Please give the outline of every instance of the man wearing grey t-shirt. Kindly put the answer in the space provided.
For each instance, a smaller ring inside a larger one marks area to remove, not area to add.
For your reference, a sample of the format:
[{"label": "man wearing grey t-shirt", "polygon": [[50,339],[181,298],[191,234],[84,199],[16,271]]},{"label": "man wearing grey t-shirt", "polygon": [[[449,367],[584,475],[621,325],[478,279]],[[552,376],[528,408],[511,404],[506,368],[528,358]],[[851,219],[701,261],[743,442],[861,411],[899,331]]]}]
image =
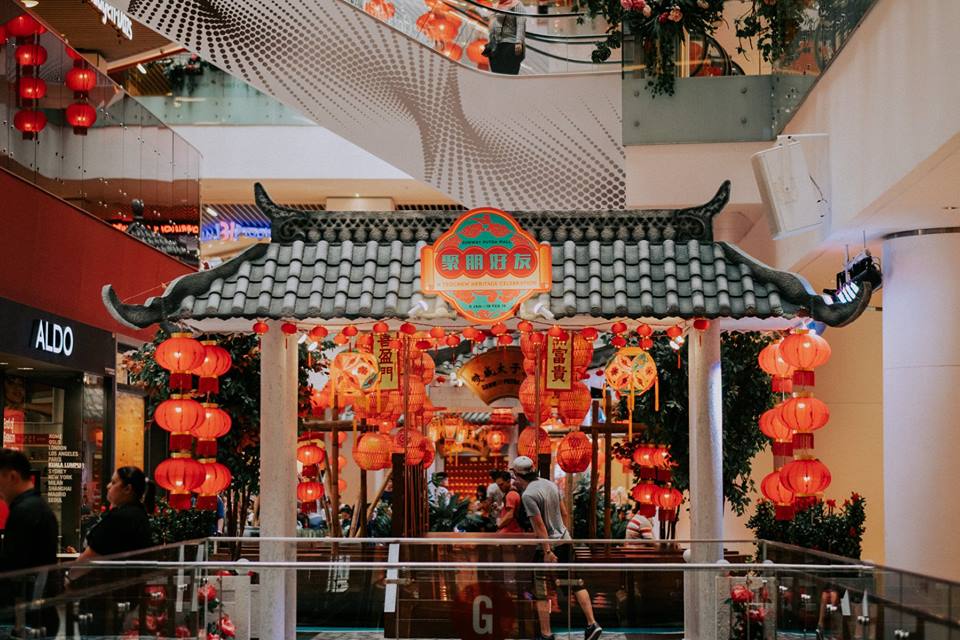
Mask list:
[{"label": "man wearing grey t-shirt", "polygon": [[[510,468],[514,476],[517,488],[521,491],[523,505],[528,515],[536,537],[545,540],[536,551],[535,562],[554,563],[569,563],[574,560],[570,534],[566,526],[567,514],[559,489],[553,482],[539,477],[534,468],[533,460],[526,456],[520,456],[513,461]],[[547,597],[546,586],[547,574],[536,572],[535,577],[534,592],[540,626],[539,640],[554,640],[550,619],[550,603]],[[576,599],[585,616],[588,625],[584,633],[584,640],[597,640],[603,631],[594,618],[590,595],[582,581],[576,580],[576,586],[572,587]]]}]

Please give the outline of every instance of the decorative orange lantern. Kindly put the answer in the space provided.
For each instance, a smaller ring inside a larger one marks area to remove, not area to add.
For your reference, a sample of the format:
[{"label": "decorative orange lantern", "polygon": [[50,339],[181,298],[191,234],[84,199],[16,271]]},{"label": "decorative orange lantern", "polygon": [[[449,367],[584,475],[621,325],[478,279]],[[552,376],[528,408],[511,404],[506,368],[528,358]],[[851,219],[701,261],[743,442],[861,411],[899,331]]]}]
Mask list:
[{"label": "decorative orange lantern", "polygon": [[191,458],[189,453],[183,452],[174,452],[170,458],[160,463],[154,473],[154,479],[157,484],[169,492],[168,502],[173,509],[180,510],[188,509],[191,505],[191,493],[199,488],[206,481],[206,471],[203,464]]},{"label": "decorative orange lantern", "polygon": [[425,385],[433,381],[435,374],[435,365],[434,361],[430,355],[422,352],[411,360],[411,373],[420,379],[421,382]]},{"label": "decorative orange lantern", "polygon": [[365,470],[376,470],[389,468],[391,464],[391,457],[393,449],[393,441],[387,434],[376,432],[368,432],[361,436],[353,449],[353,457],[359,467]]},{"label": "decorative orange lantern", "polygon": [[479,38],[472,41],[467,47],[466,52],[468,59],[476,64],[481,69],[489,69],[489,64],[487,58],[482,53],[483,50],[488,43],[488,40],[484,38]]},{"label": "decorative orange lantern", "polygon": [[461,20],[444,9],[433,9],[419,17],[416,21],[417,30],[422,32],[431,40],[442,42],[450,42],[455,39],[459,31],[461,24]]},{"label": "decorative orange lantern", "polygon": [[425,454],[421,446],[421,441],[425,439],[422,433],[414,429],[407,428],[403,428],[398,430],[394,438],[394,453],[401,453],[405,455],[405,463],[410,466],[413,466],[421,463]]},{"label": "decorative orange lantern", "polygon": [[343,495],[346,491],[348,486],[347,482],[344,478],[340,478],[337,483],[338,491],[338,495]]},{"label": "decorative orange lantern", "polygon": [[592,445],[590,440],[583,432],[575,431],[566,435],[560,442],[557,449],[557,463],[565,473],[582,473],[590,466]]},{"label": "decorative orange lantern", "polygon": [[324,495],[324,489],[322,483],[314,480],[305,481],[299,482],[297,488],[297,499],[302,502],[309,502],[322,499]]},{"label": "decorative orange lantern", "polygon": [[160,403],[154,413],[154,419],[160,427],[171,433],[170,440],[170,451],[180,451],[190,449],[192,442],[192,432],[205,421],[206,413],[204,407],[196,401],[180,395],[174,394],[167,400]]},{"label": "decorative orange lantern", "polygon": [[763,413],[758,423],[762,433],[773,440],[771,448],[774,456],[774,468],[779,469],[790,460],[793,454],[793,432],[780,417],[781,404]]},{"label": "decorative orange lantern", "polygon": [[789,490],[793,492],[795,496],[797,508],[805,508],[815,503],[817,494],[822,493],[830,484],[832,478],[828,468],[816,458],[802,458],[788,463],[779,471],[781,483]]},{"label": "decorative orange lantern", "polygon": [[779,347],[779,353],[784,361],[795,369],[793,376],[793,383],[802,386],[814,386],[815,380],[813,369],[824,364],[829,360],[831,353],[830,345],[822,337],[806,329],[799,330],[783,339]]},{"label": "decorative orange lantern", "polygon": [[825,426],[829,420],[830,414],[827,405],[806,391],[788,399],[779,405],[779,415],[784,424],[794,432],[793,442],[795,448],[808,449],[813,447],[813,432]]},{"label": "decorative orange lantern", "polygon": [[763,371],[772,376],[772,390],[776,393],[791,393],[793,389],[792,377],[794,373],[794,368],[785,361],[780,354],[780,345],[782,341],[778,341],[769,345],[762,350],[758,357],[758,361],[759,365]]},{"label": "decorative orange lantern", "polygon": [[226,466],[212,459],[201,459],[200,461],[205,471],[205,481],[196,489],[197,494],[196,507],[202,510],[215,510],[217,505],[217,495],[227,488],[232,481],[232,474]]},{"label": "decorative orange lantern", "polygon": [[536,460],[537,454],[549,454],[551,451],[551,443],[549,435],[547,431],[540,427],[528,426],[520,433],[517,446],[519,454]]},{"label": "decorative orange lantern", "polygon": [[458,61],[462,58],[463,52],[462,47],[452,42],[441,42],[437,47],[437,51],[442,55],[454,61]]},{"label": "decorative orange lantern", "polygon": [[423,438],[420,442],[420,447],[423,452],[423,457],[421,461],[421,466],[424,468],[428,468],[434,461],[436,454],[436,450],[434,444],[429,439]]},{"label": "decorative orange lantern", "polygon": [[76,66],[67,72],[65,79],[65,84],[70,90],[74,92],[74,97],[78,99],[86,96],[96,85],[97,79],[96,72],[91,68],[84,66]]},{"label": "decorative orange lantern", "polygon": [[649,445],[639,445],[633,450],[632,458],[634,463],[642,467],[654,467],[654,455],[656,451],[656,448]]},{"label": "decorative orange lantern", "polygon": [[203,345],[187,332],[171,334],[173,335],[156,347],[155,360],[163,368],[170,372],[170,388],[176,390],[189,390],[192,386],[192,376],[190,372],[202,365],[205,357],[205,350]]},{"label": "decorative orange lantern", "polygon": [[30,109],[24,109],[16,112],[14,119],[14,125],[17,130],[21,131],[23,140],[30,140],[36,138],[36,135],[47,125],[47,117],[43,111]]},{"label": "decorative orange lantern", "polygon": [[536,384],[533,376],[526,376],[520,386],[518,394],[524,413],[531,422],[542,422],[550,416],[551,411],[550,407],[554,394],[548,391],[544,388],[544,384],[541,380],[540,399],[540,415],[538,420],[535,413],[536,409]]},{"label": "decorative orange lantern", "polygon": [[664,487],[659,488],[654,498],[655,503],[659,508],[659,520],[666,522],[671,522],[677,520],[677,511],[683,499],[682,493],[668,484]]},{"label": "decorative orange lantern", "polygon": [[19,80],[19,95],[24,100],[39,100],[45,97],[47,93],[47,85],[44,79],[32,77],[21,77]]},{"label": "decorative orange lantern", "polygon": [[655,500],[659,487],[655,484],[648,482],[642,482],[635,485],[631,490],[631,495],[634,500],[638,502],[638,512],[646,517],[650,518],[655,516],[657,507]]},{"label": "decorative orange lantern", "polygon": [[782,484],[779,471],[774,471],[766,476],[761,483],[761,491],[765,497],[775,505],[775,520],[791,520],[795,514],[795,510],[793,505],[794,497],[794,493]]},{"label": "decorative orange lantern", "polygon": [[15,58],[18,65],[26,67],[29,66],[42,66],[47,60],[47,51],[42,45],[32,44],[22,44],[17,47],[15,51]]},{"label": "decorative orange lantern", "polygon": [[[592,361],[594,349],[592,340],[587,338],[582,334],[588,329],[585,329],[580,332],[573,334],[572,361],[572,366],[574,370],[581,373],[587,369]],[[590,329],[596,334],[595,330]]]},{"label": "decorative orange lantern", "polygon": [[500,452],[506,440],[506,436],[502,430],[494,429],[487,433],[486,438],[486,442],[490,451],[495,454]]},{"label": "decorative orange lantern", "polygon": [[560,391],[557,393],[558,399],[558,411],[565,424],[570,427],[579,427],[583,422],[587,414],[590,410],[591,402],[591,397],[589,388],[584,384],[580,382],[574,383],[569,391]]},{"label": "decorative orange lantern", "polygon": [[308,337],[314,341],[321,341],[329,335],[329,332],[327,328],[321,325],[317,325],[312,328],[308,333]]},{"label": "decorative orange lantern", "polygon": [[304,465],[318,465],[323,463],[326,458],[325,450],[314,443],[309,442],[299,446],[297,450],[297,460]]},{"label": "decorative orange lantern", "polygon": [[330,366],[330,375],[335,393],[350,396],[357,396],[374,388],[380,380],[380,374],[377,359],[372,354],[355,351],[344,351],[336,355]]},{"label": "decorative orange lantern", "polygon": [[200,366],[193,370],[191,374],[199,376],[198,392],[202,394],[214,394],[219,393],[219,385],[218,378],[227,373],[232,365],[232,359],[228,351],[213,341],[201,341],[204,348],[204,361]]},{"label": "decorative orange lantern", "polygon": [[196,453],[199,458],[211,458],[216,456],[217,448],[216,439],[225,435],[229,432],[232,422],[228,413],[213,403],[203,403],[204,418],[200,424],[192,430],[192,434],[198,438]]}]

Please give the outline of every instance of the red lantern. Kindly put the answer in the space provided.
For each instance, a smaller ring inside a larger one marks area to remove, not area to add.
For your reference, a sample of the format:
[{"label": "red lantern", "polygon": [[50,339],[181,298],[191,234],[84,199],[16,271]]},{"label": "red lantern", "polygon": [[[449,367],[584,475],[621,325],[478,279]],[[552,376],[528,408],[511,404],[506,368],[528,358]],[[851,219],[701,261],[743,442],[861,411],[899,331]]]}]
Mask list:
[{"label": "red lantern", "polygon": [[308,336],[311,340],[316,341],[320,341],[327,337],[329,332],[325,327],[318,325],[309,330]]},{"label": "red lantern", "polygon": [[710,321],[705,318],[695,318],[693,324],[694,329],[700,331],[704,331],[708,329],[710,325]]},{"label": "red lantern", "polygon": [[204,346],[189,334],[190,333],[176,333],[156,347],[155,360],[163,368],[170,372],[170,388],[177,390],[189,390],[192,385],[192,377],[191,372],[203,363],[205,356]]},{"label": "red lantern", "polygon": [[232,474],[226,466],[214,460],[200,460],[205,471],[205,480],[197,490],[198,496],[196,502],[196,508],[203,510],[216,510],[217,495],[228,487],[232,481]]},{"label": "red lantern", "polygon": [[439,340],[445,337],[446,333],[443,327],[432,327],[429,332],[429,335],[433,338]]},{"label": "red lantern", "polygon": [[650,338],[653,334],[653,329],[649,325],[645,324],[639,324],[635,330],[639,337],[644,338]]},{"label": "red lantern", "polygon": [[373,333],[378,334],[385,334],[389,332],[389,327],[387,323],[382,321],[378,321],[373,325],[372,329]]},{"label": "red lantern", "polygon": [[504,334],[497,337],[497,344],[501,346],[508,346],[513,343],[513,339],[510,335]]},{"label": "red lantern", "polygon": [[774,441],[771,448],[774,456],[774,468],[779,469],[789,461],[793,454],[793,432],[783,421],[780,416],[781,404],[763,413],[759,421],[761,432]]},{"label": "red lantern", "polygon": [[638,512],[648,518],[656,516],[656,496],[660,489],[657,485],[649,482],[642,482],[635,485],[631,490],[631,497],[638,502]]},{"label": "red lantern", "polygon": [[188,450],[192,442],[192,433],[205,419],[205,409],[199,402],[174,393],[171,398],[160,403],[154,412],[154,419],[160,427],[171,433],[170,440],[170,449],[174,451]]},{"label": "red lantern", "polygon": [[488,58],[481,53],[488,43],[488,40],[484,38],[479,38],[472,41],[467,47],[466,52],[468,59],[476,64],[480,68],[485,69],[489,68]]},{"label": "red lantern", "polygon": [[591,402],[591,397],[589,388],[583,383],[578,382],[573,384],[569,391],[560,391],[557,393],[558,397],[558,411],[565,424],[570,427],[578,427],[582,424],[585,417],[590,410]]},{"label": "red lantern", "polygon": [[423,452],[423,457],[421,461],[421,466],[424,468],[428,468],[434,461],[436,454],[436,449],[434,444],[427,438],[423,438],[420,442],[420,447]]},{"label": "red lantern", "polygon": [[656,448],[649,445],[639,445],[633,450],[632,458],[634,463],[642,467],[654,467],[654,456],[656,452]]},{"label": "red lantern", "polygon": [[213,403],[204,403],[202,406],[204,410],[204,418],[200,424],[192,430],[192,434],[198,438],[196,453],[198,457],[206,458],[215,456],[217,450],[216,439],[225,435],[229,432],[232,422],[228,413]]},{"label": "red lantern", "polygon": [[506,440],[506,436],[502,430],[495,429],[488,432],[486,436],[486,443],[491,452],[495,454],[500,452]]},{"label": "red lantern", "polygon": [[365,3],[363,8],[365,13],[383,21],[387,21],[394,17],[396,10],[394,4],[386,0],[370,0]]},{"label": "red lantern", "polygon": [[319,481],[309,480],[298,483],[297,490],[297,499],[301,502],[309,502],[321,499],[324,495],[324,490],[323,486]]},{"label": "red lantern", "polygon": [[627,342],[625,338],[621,335],[614,335],[611,341],[612,345],[618,348],[622,348],[626,346]]},{"label": "red lantern", "polygon": [[450,335],[445,338],[445,344],[449,347],[456,347],[460,342],[460,338],[455,335]]},{"label": "red lantern", "polygon": [[71,69],[67,72],[65,79],[65,84],[70,90],[74,92],[74,97],[78,99],[87,96],[92,89],[96,86],[97,80],[96,72],[91,68],[84,66],[79,66]]},{"label": "red lantern", "polygon": [[[592,360],[594,350],[593,343],[593,339],[586,338],[582,333],[588,329],[584,329],[579,333],[573,335],[573,342],[571,358],[572,362],[572,366],[575,371],[585,371],[589,366]],[[589,329],[595,334],[595,330]]]},{"label": "red lantern", "polygon": [[494,336],[498,336],[507,333],[508,329],[506,325],[502,322],[498,322],[493,325],[490,329],[490,331]]},{"label": "red lantern", "polygon": [[304,465],[318,465],[323,463],[326,457],[325,450],[313,443],[307,443],[298,447],[297,452],[297,460]]},{"label": "red lantern", "polygon": [[19,95],[24,100],[39,100],[45,97],[47,93],[47,85],[44,79],[32,77],[21,77],[19,81]]},{"label": "red lantern", "polygon": [[5,25],[6,32],[11,36],[18,38],[24,38],[29,37],[43,30],[43,26],[30,15],[25,13],[15,17],[8,21]]},{"label": "red lantern", "polygon": [[791,520],[794,516],[794,508],[793,504],[794,496],[793,492],[783,485],[778,471],[774,471],[766,476],[761,483],[761,491],[766,498],[775,504],[775,520]]},{"label": "red lantern", "polygon": [[665,332],[668,337],[672,340],[674,340],[679,337],[683,334],[683,329],[679,326],[674,325],[668,328]]},{"label": "red lantern", "polygon": [[789,365],[796,369],[793,375],[793,383],[803,386],[812,386],[816,383],[813,369],[826,363],[832,353],[829,344],[820,336],[807,330],[799,330],[783,339],[779,347],[779,352],[783,360]]},{"label": "red lantern", "polygon": [[353,449],[353,458],[361,469],[368,470],[388,469],[391,465],[391,457],[393,449],[392,439],[387,434],[376,432],[369,432],[362,435]]},{"label": "red lantern", "polygon": [[[253,330],[255,334],[261,335],[266,334],[269,330],[269,326],[266,322],[259,321],[253,324]],[[326,331],[324,328],[324,332]]]},{"label": "red lantern", "polygon": [[547,335],[550,337],[560,341],[565,341],[568,337],[567,332],[562,329],[559,325],[554,325],[547,331]]},{"label": "red lantern", "polygon": [[297,333],[297,327],[294,323],[286,322],[281,325],[281,332],[287,335],[292,335]]},{"label": "red lantern", "polygon": [[772,391],[779,393],[791,393],[793,389],[792,377],[794,373],[794,368],[787,363],[781,356],[779,348],[781,341],[769,345],[762,350],[758,357],[758,363],[762,370],[773,377],[772,382]]},{"label": "red lantern", "polygon": [[591,343],[591,349],[592,347],[592,343],[597,339],[598,335],[598,331],[590,326],[585,328],[581,329],[580,334],[583,338]]},{"label": "red lantern", "polygon": [[580,431],[575,431],[566,435],[560,442],[557,449],[557,463],[565,473],[582,473],[590,466],[592,446],[590,439]]},{"label": "red lantern", "polygon": [[618,335],[623,333],[627,331],[627,327],[625,323],[619,321],[612,324],[610,330],[612,334]]},{"label": "red lantern", "polygon": [[816,494],[822,493],[829,485],[832,479],[828,468],[820,460],[803,458],[787,463],[779,472],[781,481],[786,488],[795,494],[797,508],[805,508],[816,502]]},{"label": "red lantern", "polygon": [[337,483],[338,489],[338,495],[342,495],[346,492],[348,484],[344,478],[340,478]]},{"label": "red lantern", "polygon": [[217,345],[216,341],[202,341],[201,343],[204,347],[204,361],[200,366],[193,370],[191,374],[199,376],[198,389],[199,393],[214,394],[219,393],[219,385],[218,378],[228,372],[232,365],[232,358],[227,350]]},{"label": "red lantern", "polygon": [[462,58],[463,52],[462,47],[452,42],[441,42],[437,49],[440,54],[454,61],[458,61]]},{"label": "red lantern", "polygon": [[444,9],[436,8],[420,16],[416,21],[417,29],[425,34],[429,39],[440,42],[452,42],[456,37],[460,28],[461,20],[455,16],[450,14]]},{"label": "red lantern", "polygon": [[425,454],[421,446],[421,441],[425,439],[422,433],[414,429],[404,428],[398,431],[394,439],[394,453],[401,453],[405,455],[405,463],[410,466],[413,466],[421,463]]},{"label": "red lantern", "polygon": [[830,414],[826,404],[813,396],[808,392],[804,392],[779,404],[779,411],[780,417],[784,424],[795,432],[794,439],[794,445],[799,448],[808,449],[813,447],[813,432],[825,426],[829,420]]},{"label": "red lantern", "polygon": [[519,437],[517,446],[519,454],[536,460],[537,454],[549,454],[551,451],[551,444],[549,435],[547,431],[541,427],[527,426],[521,433]]},{"label": "red lantern", "polygon": [[93,126],[96,121],[96,110],[90,105],[84,102],[78,102],[68,105],[66,112],[66,120],[73,128],[73,132],[77,135],[86,135],[88,129]]},{"label": "red lantern", "polygon": [[527,332],[521,332],[520,339],[520,348],[525,359],[534,360],[538,357],[543,357],[543,338],[542,334]]},{"label": "red lantern", "polygon": [[14,117],[14,124],[15,128],[21,131],[23,139],[27,140],[34,139],[39,132],[46,126],[47,120],[45,113],[38,110],[26,109],[18,111]]},{"label": "red lantern", "polygon": [[677,511],[683,499],[682,493],[669,485],[659,488],[653,500],[659,508],[659,520],[669,522],[677,520]]},{"label": "red lantern", "polygon": [[648,337],[644,337],[640,339],[639,344],[640,348],[644,350],[648,350],[652,348],[654,344],[652,338]]},{"label": "red lantern", "polygon": [[533,326],[531,322],[524,320],[519,322],[517,327],[519,332],[524,333],[531,333],[533,330]]},{"label": "red lantern", "polygon": [[173,509],[180,510],[189,509],[191,502],[191,493],[199,488],[206,481],[206,470],[202,464],[191,458],[189,453],[178,453],[172,453],[170,458],[160,463],[154,473],[154,479],[157,484],[169,492],[168,502]]},{"label": "red lantern", "polygon": [[416,327],[411,323],[403,323],[400,327],[400,332],[406,335],[412,335],[416,333]]},{"label": "red lantern", "polygon": [[15,58],[18,65],[26,67],[29,66],[42,66],[47,60],[47,51],[42,45],[32,44],[22,44],[17,47],[15,51]]},{"label": "red lantern", "polygon": [[554,394],[545,390],[541,380],[540,401],[540,414],[539,418],[535,415],[536,405],[536,386],[534,377],[528,375],[523,381],[520,386],[518,395],[523,410],[529,421],[534,422],[542,422],[548,418],[551,412],[550,405],[553,398]]}]

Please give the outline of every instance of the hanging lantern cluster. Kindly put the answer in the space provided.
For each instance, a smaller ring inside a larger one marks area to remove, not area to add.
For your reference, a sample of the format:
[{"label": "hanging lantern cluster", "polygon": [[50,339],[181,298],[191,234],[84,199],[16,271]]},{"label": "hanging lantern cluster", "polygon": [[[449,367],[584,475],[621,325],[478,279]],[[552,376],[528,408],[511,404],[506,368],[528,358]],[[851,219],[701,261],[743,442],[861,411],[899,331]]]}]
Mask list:
[{"label": "hanging lantern cluster", "polygon": [[664,522],[676,521],[676,510],[682,500],[682,494],[672,486],[672,469],[674,465],[671,458],[668,446],[659,444],[633,441],[632,450],[626,449],[630,456],[623,455],[631,464],[634,474],[638,481],[631,491],[632,497],[637,501],[639,512],[647,517],[653,517],[660,508],[660,520]]},{"label": "hanging lantern cluster", "polygon": [[39,36],[47,30],[29,14],[21,14],[6,22],[2,27],[6,34],[15,38],[17,45],[13,55],[16,63],[17,105],[18,110],[14,115],[14,127],[21,132],[23,140],[35,140],[38,133],[44,129],[47,123],[47,116],[39,107],[39,102],[47,95],[47,84],[40,76],[40,67],[46,63],[48,56],[47,51],[40,43]]},{"label": "hanging lantern cluster", "polygon": [[758,359],[760,367],[772,377],[772,387],[775,392],[791,395],[762,415],[759,424],[761,431],[771,439],[774,458],[774,471],[763,479],[761,486],[762,494],[775,505],[776,519],[781,520],[792,520],[797,510],[806,508],[815,503],[830,484],[831,478],[828,468],[814,456],[814,432],[824,427],[829,420],[830,412],[826,404],[815,397],[810,389],[815,383],[814,369],[826,363],[830,355],[830,347],[823,338],[803,328],[764,348]]},{"label": "hanging lantern cluster", "polygon": [[299,436],[296,456],[299,463],[303,465],[299,475],[303,478],[298,482],[297,491],[298,501],[302,502],[302,509],[307,513],[314,505],[309,504],[323,498],[324,490],[321,480],[321,466],[327,461],[327,455],[321,435],[315,432],[307,432]]},{"label": "hanging lantern cluster", "polygon": [[73,59],[73,65],[66,75],[65,80],[66,86],[73,92],[75,101],[66,107],[66,120],[72,127],[75,135],[86,135],[89,128],[93,126],[97,118],[96,110],[89,102],[89,94],[96,85],[97,81],[96,73],[89,65],[83,57],[73,53],[68,49],[69,53]]},{"label": "hanging lantern cluster", "polygon": [[191,397],[193,393],[193,375],[198,375],[200,382],[197,393],[208,396],[219,392],[218,377],[227,373],[232,365],[232,360],[228,352],[211,341],[199,342],[186,333],[176,333],[156,347],[154,358],[160,366],[170,372],[170,388],[176,392],[157,406],[153,418],[160,427],[170,433],[169,446],[172,457],[159,465],[154,476],[158,485],[170,492],[169,503],[175,509],[190,508],[192,491],[197,493],[197,508],[207,510],[216,509],[216,496],[230,484],[232,477],[228,468],[216,461],[217,439],[226,435],[230,430],[232,420],[228,413],[212,402],[199,402]]}]

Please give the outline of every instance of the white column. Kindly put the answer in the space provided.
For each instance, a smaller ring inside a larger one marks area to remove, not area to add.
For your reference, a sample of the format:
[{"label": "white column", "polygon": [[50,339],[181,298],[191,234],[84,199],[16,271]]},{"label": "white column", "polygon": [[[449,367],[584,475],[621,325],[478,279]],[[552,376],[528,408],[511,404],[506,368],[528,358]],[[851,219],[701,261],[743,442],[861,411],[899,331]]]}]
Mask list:
[{"label": "white column", "polygon": [[[883,457],[885,537],[885,565],[955,580],[960,579],[960,549],[954,533],[960,529],[960,512],[950,494],[954,487],[960,486],[960,439],[957,424],[957,396],[960,385],[960,333],[955,326],[960,308],[960,288],[955,281],[960,268],[960,228],[944,233],[890,237],[883,244]],[[868,527],[871,505],[867,503]]]},{"label": "white column", "polygon": [[[687,337],[688,353],[689,446],[691,539],[721,540],[723,535],[722,453],[722,399],[720,345],[721,332],[718,321],[713,321],[705,332],[691,331]],[[716,636],[716,616],[715,573],[688,574],[685,583],[685,639],[707,640]],[[722,542],[692,545],[690,561],[696,563],[714,563],[723,558]]]},{"label": "white column", "polygon": [[[261,521],[260,536],[265,537],[296,537],[296,480],[298,354],[296,337],[282,334],[279,321],[269,321],[269,331],[261,337],[261,414],[260,511]],[[264,570],[261,576],[260,603],[260,638],[295,638],[296,610],[296,572],[292,570]],[[265,543],[261,545],[261,558],[265,561],[296,561],[296,549],[293,543]]]}]

